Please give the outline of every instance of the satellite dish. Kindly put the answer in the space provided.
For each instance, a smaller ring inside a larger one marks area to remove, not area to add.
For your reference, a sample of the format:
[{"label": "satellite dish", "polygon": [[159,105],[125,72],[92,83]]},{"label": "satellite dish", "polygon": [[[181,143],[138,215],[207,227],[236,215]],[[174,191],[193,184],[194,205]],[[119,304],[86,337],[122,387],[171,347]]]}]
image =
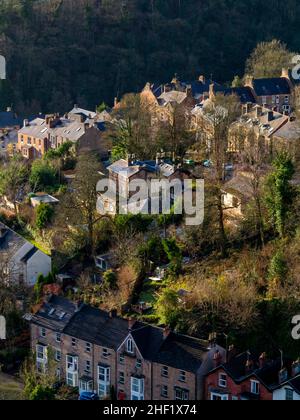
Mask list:
[{"label": "satellite dish", "polygon": [[6,340],[6,320],[4,316],[0,316],[0,340]]},{"label": "satellite dish", "polygon": [[6,78],[6,60],[4,56],[0,55],[0,80],[5,80]]}]

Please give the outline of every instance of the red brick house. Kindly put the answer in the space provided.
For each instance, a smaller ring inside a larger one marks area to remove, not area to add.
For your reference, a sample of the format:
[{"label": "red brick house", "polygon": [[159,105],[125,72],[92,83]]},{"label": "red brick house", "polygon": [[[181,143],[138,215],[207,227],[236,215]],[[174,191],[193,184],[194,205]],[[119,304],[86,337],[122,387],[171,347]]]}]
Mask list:
[{"label": "red brick house", "polygon": [[243,353],[239,355],[233,355],[232,352],[228,352],[228,362],[224,364],[221,363],[206,376],[205,385],[205,400],[262,400],[267,401],[273,399],[273,392],[283,377],[287,369],[281,369],[281,360],[272,361],[268,361],[264,353],[258,358],[248,352]]}]

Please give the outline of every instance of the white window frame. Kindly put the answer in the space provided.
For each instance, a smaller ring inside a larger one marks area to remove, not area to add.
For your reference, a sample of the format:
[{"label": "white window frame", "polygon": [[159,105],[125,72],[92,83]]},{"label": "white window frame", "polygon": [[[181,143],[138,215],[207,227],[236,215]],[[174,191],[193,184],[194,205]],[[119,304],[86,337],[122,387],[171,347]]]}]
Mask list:
[{"label": "white window frame", "polygon": [[77,356],[67,355],[66,358],[66,371],[71,373],[78,372],[78,358]]},{"label": "white window frame", "polygon": [[73,372],[67,371],[66,374],[66,381],[67,385],[71,387],[76,388],[78,387],[78,374],[77,372]]},{"label": "white window frame", "polygon": [[55,339],[57,343],[61,343],[61,333],[56,333],[56,335]]},{"label": "white window frame", "polygon": [[93,381],[86,381],[80,380],[79,383],[79,389],[80,393],[83,392],[93,392],[94,388],[93,385]]},{"label": "white window frame", "polygon": [[224,388],[228,387],[227,386],[227,375],[225,373],[221,373],[219,374],[218,383],[219,387]]},{"label": "white window frame", "polygon": [[132,354],[134,354],[134,343],[132,338],[128,338],[126,342],[126,349],[127,353]]},{"label": "white window frame", "polygon": [[144,400],[144,380],[143,378],[139,378],[131,377],[131,400]]},{"label": "white window frame", "polygon": [[46,338],[47,332],[45,328],[43,327],[41,327],[40,330],[40,337],[45,338]]},{"label": "white window frame", "polygon": [[[48,357],[47,346],[41,345],[42,344],[37,344],[36,349],[36,358],[37,362],[41,363],[42,364],[46,364],[47,362]],[[42,357],[39,356],[43,355],[42,356]]]},{"label": "white window frame", "polygon": [[168,366],[162,366],[161,372],[161,376],[165,378],[168,378],[169,376],[169,370]]},{"label": "white window frame", "polygon": [[[185,390],[177,388],[176,390],[175,388],[174,399],[176,401],[188,401],[189,399],[189,392]],[[177,394],[180,393],[180,395]]]},{"label": "white window frame", "polygon": [[104,398],[108,397],[110,393],[111,377],[111,371],[110,367],[106,367],[99,365],[98,368],[98,394],[100,398]]},{"label": "white window frame", "polygon": [[57,362],[61,362],[62,358],[62,354],[61,350],[57,349],[55,351],[55,361]]},{"label": "white window frame", "polygon": [[251,380],[251,393],[254,395],[259,395],[260,393],[260,383],[256,380]]},{"label": "white window frame", "polygon": [[186,372],[184,371],[180,371],[179,377],[179,381],[185,383],[186,383]]},{"label": "white window frame", "polygon": [[227,401],[229,400],[229,396],[228,395],[224,395],[216,393],[211,393],[211,401],[215,400],[214,399],[214,397],[216,397],[221,400],[223,401]]},{"label": "white window frame", "polygon": [[92,346],[91,343],[87,342],[85,344],[85,350],[87,353],[91,353]]}]

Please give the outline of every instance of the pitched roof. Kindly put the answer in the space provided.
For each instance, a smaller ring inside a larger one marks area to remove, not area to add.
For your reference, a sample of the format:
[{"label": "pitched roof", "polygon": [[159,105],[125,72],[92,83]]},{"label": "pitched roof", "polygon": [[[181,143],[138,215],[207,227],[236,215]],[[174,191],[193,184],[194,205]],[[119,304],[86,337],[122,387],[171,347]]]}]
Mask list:
[{"label": "pitched roof", "polygon": [[166,339],[164,336],[164,329],[139,322],[135,322],[133,328],[129,330],[128,320],[113,316],[108,313],[96,308],[85,305],[79,306],[64,298],[56,296],[52,296],[48,302],[44,303],[40,310],[36,314],[31,316],[29,320],[33,323],[46,328],[66,334],[72,337],[104,347],[118,349],[129,334],[131,334],[143,358],[147,360],[174,367],[175,368],[195,373],[206,358],[206,355],[209,350],[207,342],[191,337],[181,335],[174,333],[170,333]]},{"label": "pitched roof", "polygon": [[256,101],[252,92],[251,88],[247,87],[238,87],[236,88],[227,88],[223,91],[225,96],[230,95],[236,95],[238,96],[240,101],[242,104],[251,103],[256,103]]},{"label": "pitched roof", "polygon": [[0,112],[0,128],[6,128],[19,126],[23,123],[22,122],[21,118],[16,117],[16,116],[13,111],[8,111],[6,112]]},{"label": "pitched roof", "polygon": [[287,95],[291,94],[291,88],[288,79],[281,77],[279,78],[272,78],[254,79],[253,82],[253,87],[255,92],[257,96],[264,96],[283,95]]},{"label": "pitched roof", "polygon": [[158,353],[155,358],[156,363],[165,364],[184,371],[195,372],[199,369],[205,359],[208,352],[208,343],[198,339],[189,336],[185,336],[173,333],[172,332],[163,343]]},{"label": "pitched roof", "polygon": [[69,114],[82,115],[85,117],[91,118],[95,118],[97,114],[96,113],[96,112],[91,111],[81,108],[77,106],[73,106],[75,107],[69,112]]},{"label": "pitched roof", "polygon": [[27,243],[27,241],[7,226],[2,223],[0,223],[0,250],[8,252],[10,252],[10,250],[15,253],[15,252]]},{"label": "pitched roof", "polygon": [[[282,363],[281,359],[267,361],[262,369],[259,365],[259,356],[250,352],[244,352],[234,357],[228,362],[219,366],[211,371],[209,374],[218,370],[222,369],[233,379],[235,383],[239,384],[249,378],[254,377],[263,385],[270,391],[274,390],[277,386],[278,389],[279,373],[281,369]],[[252,363],[252,367],[247,369],[247,365],[248,361]]]},{"label": "pitched roof", "polygon": [[76,305],[72,302],[64,298],[57,296],[52,296],[49,301],[44,303],[37,313],[31,316],[30,321],[34,324],[36,324],[42,327],[58,332],[62,332],[71,319],[78,309]]},{"label": "pitched roof", "polygon": [[64,333],[82,340],[96,344],[105,347],[117,349],[120,344],[126,337],[128,333],[128,321],[117,317],[110,317],[108,313],[89,306],[83,306],[83,308],[78,312],[75,315],[70,321],[64,330]]},{"label": "pitched roof", "polygon": [[209,351],[207,342],[189,336],[185,336],[171,332],[166,339],[164,336],[164,330],[161,328],[138,322],[134,326],[133,330],[131,334],[139,350],[144,358],[160,364],[169,366],[186,371],[193,372],[197,371],[206,357],[207,352]]}]

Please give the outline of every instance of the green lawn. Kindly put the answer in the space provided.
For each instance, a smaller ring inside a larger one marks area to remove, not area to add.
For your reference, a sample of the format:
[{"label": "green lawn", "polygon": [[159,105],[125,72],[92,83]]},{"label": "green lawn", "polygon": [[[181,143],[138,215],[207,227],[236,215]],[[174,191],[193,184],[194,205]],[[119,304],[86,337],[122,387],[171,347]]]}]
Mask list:
[{"label": "green lawn", "polygon": [[0,401],[7,400],[21,400],[22,398],[22,384],[17,380],[14,377],[6,375],[7,374],[0,373]]}]

